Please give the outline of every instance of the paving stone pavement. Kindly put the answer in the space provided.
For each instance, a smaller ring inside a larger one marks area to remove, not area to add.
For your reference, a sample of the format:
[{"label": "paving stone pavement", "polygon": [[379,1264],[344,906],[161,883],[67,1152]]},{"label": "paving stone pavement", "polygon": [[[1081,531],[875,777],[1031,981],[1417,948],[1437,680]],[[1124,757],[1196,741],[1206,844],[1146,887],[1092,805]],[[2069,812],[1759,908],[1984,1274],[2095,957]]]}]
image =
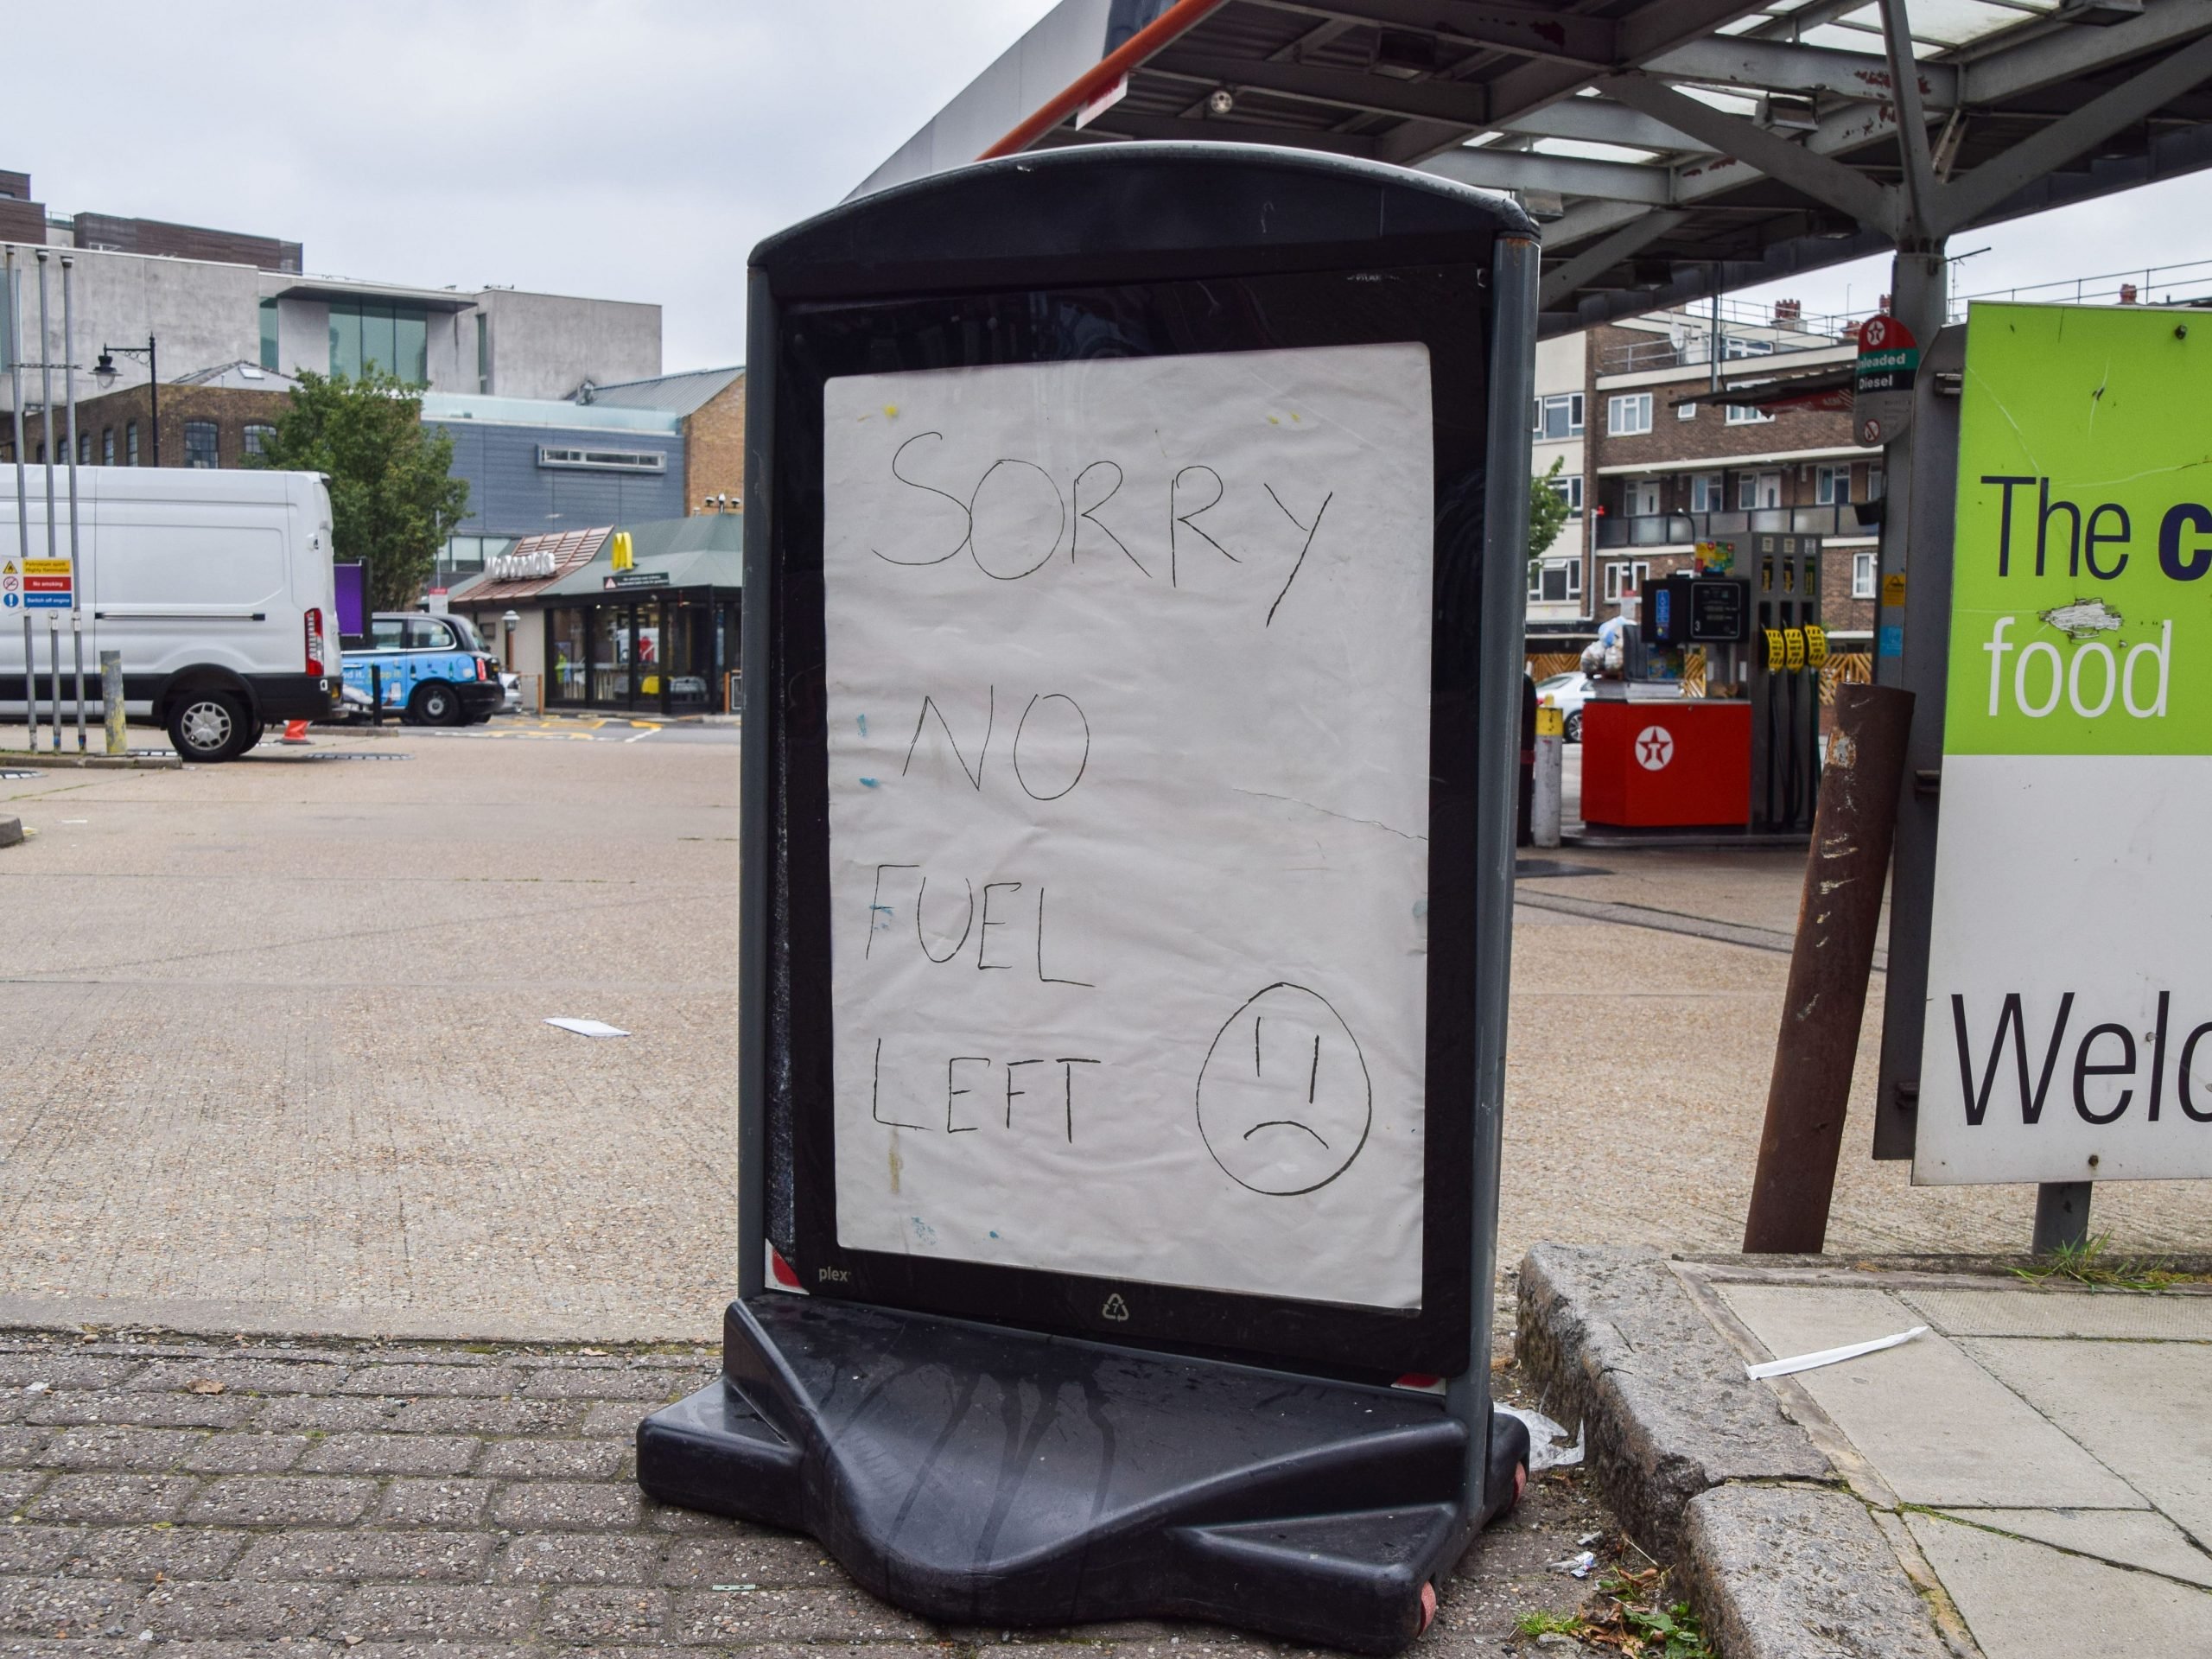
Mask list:
[{"label": "paving stone pavement", "polygon": [[[633,1433],[640,1415],[711,1377],[718,1356],[704,1347],[608,1348],[190,1339],[125,1333],[14,1332],[0,1334],[0,1654],[232,1654],[510,1656],[585,1646],[622,1653],[788,1652],[828,1646],[860,1659],[916,1649],[1044,1648],[1071,1659],[1290,1652],[1211,1626],[1135,1622],[1046,1632],[947,1629],[921,1622],[857,1590],[812,1540],[645,1501],[633,1483]],[[1452,1656],[1509,1650],[1519,1613],[1573,1608],[1586,1586],[1548,1568],[1606,1521],[1573,1471],[1538,1478],[1518,1512],[1477,1541],[1416,1655]]]}]

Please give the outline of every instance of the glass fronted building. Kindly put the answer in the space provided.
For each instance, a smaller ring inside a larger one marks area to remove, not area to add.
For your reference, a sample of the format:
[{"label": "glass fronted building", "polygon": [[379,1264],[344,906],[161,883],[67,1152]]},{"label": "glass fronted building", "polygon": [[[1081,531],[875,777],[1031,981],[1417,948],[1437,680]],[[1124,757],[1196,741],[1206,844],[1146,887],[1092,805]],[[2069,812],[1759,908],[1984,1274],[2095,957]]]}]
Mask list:
[{"label": "glass fronted building", "polygon": [[449,593],[448,609],[469,616],[512,672],[535,678],[544,707],[674,716],[729,712],[740,659],[742,517],[735,512],[626,524],[632,545],[632,568],[617,571],[613,556],[613,526],[524,538],[492,562],[483,576]]}]

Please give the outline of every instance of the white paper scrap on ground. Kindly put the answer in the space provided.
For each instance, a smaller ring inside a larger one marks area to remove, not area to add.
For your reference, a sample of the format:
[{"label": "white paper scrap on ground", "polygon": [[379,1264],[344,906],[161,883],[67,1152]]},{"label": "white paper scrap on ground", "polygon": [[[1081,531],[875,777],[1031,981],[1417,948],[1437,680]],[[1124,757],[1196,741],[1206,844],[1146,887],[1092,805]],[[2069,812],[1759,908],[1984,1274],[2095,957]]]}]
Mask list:
[{"label": "white paper scrap on ground", "polygon": [[843,1248],[1407,1310],[1421,1303],[1434,488],[1432,401],[1426,347],[1384,345],[997,365],[842,377],[825,385],[823,493],[836,1227]]},{"label": "white paper scrap on ground", "polygon": [[584,1036],[596,1038],[626,1037],[631,1033],[622,1029],[596,1020],[561,1017],[547,1017],[543,1023]]},{"label": "white paper scrap on ground", "polygon": [[1579,1431],[1571,1445],[1563,1444],[1567,1439],[1564,1427],[1541,1412],[1493,1402],[1493,1410],[1519,1420],[1528,1429],[1531,1444],[1527,1471],[1532,1476],[1552,1468],[1573,1466],[1582,1462],[1585,1452],[1584,1433]]},{"label": "white paper scrap on ground", "polygon": [[1746,1366],[1747,1376],[1754,1381],[1816,1369],[1901,1345],[1928,1332],[1929,1327],[1923,1325],[1887,1337]]}]

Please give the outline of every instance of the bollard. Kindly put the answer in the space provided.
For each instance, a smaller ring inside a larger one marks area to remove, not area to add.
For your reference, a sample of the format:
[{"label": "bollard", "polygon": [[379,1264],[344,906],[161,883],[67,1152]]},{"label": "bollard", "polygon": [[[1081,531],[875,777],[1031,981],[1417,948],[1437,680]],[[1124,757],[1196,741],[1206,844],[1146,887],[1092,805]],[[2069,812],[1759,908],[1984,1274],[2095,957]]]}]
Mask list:
[{"label": "bollard", "polygon": [[1532,842],[1539,848],[1555,849],[1560,845],[1561,835],[1564,721],[1562,712],[1548,700],[1537,709],[1533,788]]},{"label": "bollard", "polygon": [[370,676],[372,708],[372,722],[373,726],[380,727],[383,720],[383,701],[380,665],[372,664]]},{"label": "bollard", "polygon": [[1823,1247],[1896,823],[1914,696],[1895,688],[1848,683],[1838,689],[1835,728],[1821,779],[1797,928],[1745,1236],[1745,1253],[1819,1253]]},{"label": "bollard", "polygon": [[118,757],[127,753],[125,701],[121,652],[103,650],[99,654],[104,712],[105,753]]}]

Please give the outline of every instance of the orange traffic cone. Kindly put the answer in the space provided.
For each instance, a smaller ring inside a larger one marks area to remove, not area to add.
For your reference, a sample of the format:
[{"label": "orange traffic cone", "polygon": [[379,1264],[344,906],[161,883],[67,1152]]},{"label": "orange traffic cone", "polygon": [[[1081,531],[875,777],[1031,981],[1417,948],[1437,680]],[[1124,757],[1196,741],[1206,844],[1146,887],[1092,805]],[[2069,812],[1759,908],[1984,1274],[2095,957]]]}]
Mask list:
[{"label": "orange traffic cone", "polygon": [[289,745],[303,745],[308,743],[308,721],[302,719],[288,721],[281,742]]}]

